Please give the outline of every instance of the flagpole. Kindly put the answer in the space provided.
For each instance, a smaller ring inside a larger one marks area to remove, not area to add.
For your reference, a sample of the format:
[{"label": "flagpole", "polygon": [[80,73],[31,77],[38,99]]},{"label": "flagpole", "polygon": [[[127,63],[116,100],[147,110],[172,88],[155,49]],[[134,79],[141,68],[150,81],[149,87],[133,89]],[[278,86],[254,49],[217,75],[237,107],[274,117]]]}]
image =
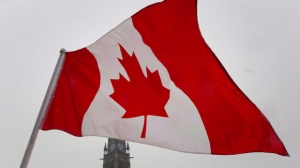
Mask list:
[{"label": "flagpole", "polygon": [[25,152],[21,163],[20,168],[27,168],[33,149],[36,141],[39,130],[41,125],[44,120],[44,117],[47,110],[50,102],[52,98],[60,73],[65,59],[65,54],[66,50],[65,49],[61,49],[60,51],[60,55],[58,60],[54,71],[50,82],[45,96],[41,107],[35,124],[30,138]]}]

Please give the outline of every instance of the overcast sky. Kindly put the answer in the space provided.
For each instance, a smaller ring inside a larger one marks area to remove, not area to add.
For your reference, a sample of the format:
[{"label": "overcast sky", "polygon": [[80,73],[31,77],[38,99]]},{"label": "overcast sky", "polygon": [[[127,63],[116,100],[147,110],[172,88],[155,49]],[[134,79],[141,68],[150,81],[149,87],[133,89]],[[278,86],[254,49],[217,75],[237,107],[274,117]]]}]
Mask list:
[{"label": "overcast sky", "polygon": [[[183,153],[135,143],[130,143],[132,160],[132,168],[154,168],[165,167],[180,168],[184,167],[209,168],[298,168],[300,164],[300,69],[300,0],[198,0],[198,18],[201,31],[208,44],[216,54],[233,79],[249,98],[262,110],[285,145],[291,157],[283,157],[275,154],[255,153],[230,156],[220,156]],[[0,133],[0,168],[14,168],[19,166],[45,94],[61,48],[71,51],[79,49],[91,44],[126,19],[144,7],[158,1],[154,0],[35,0],[28,1],[15,0],[0,0],[0,7]],[[40,131],[29,165],[30,168],[98,168],[102,167],[103,147],[108,138],[94,137],[77,138],[60,131]]]}]

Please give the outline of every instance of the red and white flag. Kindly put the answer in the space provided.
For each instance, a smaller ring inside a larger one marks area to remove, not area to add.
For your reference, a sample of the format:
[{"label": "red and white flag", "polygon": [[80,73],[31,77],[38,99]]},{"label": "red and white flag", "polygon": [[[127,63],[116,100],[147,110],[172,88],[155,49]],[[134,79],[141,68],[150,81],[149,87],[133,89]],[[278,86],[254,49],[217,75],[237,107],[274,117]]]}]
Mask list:
[{"label": "red and white flag", "polygon": [[137,142],[190,153],[227,154],[235,154],[251,152],[269,152],[287,156],[288,154],[284,146],[266,118],[238,87],[230,77],[217,58],[205,42],[198,27],[197,16],[197,0],[167,0],[147,7],[137,13],[88,47],[72,52],[67,52],[59,78],[43,123],[41,130],[59,129],[76,136],[87,136],[91,135],[114,138]]}]

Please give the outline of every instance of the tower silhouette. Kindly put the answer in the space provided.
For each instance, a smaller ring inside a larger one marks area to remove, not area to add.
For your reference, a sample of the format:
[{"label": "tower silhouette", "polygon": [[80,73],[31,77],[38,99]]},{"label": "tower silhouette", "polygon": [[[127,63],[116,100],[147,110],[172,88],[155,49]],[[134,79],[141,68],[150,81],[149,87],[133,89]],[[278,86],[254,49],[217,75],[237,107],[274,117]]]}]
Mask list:
[{"label": "tower silhouette", "polygon": [[103,168],[130,168],[130,150],[128,142],[127,143],[123,140],[108,138],[108,142],[107,144],[105,143],[104,149],[103,164]]}]

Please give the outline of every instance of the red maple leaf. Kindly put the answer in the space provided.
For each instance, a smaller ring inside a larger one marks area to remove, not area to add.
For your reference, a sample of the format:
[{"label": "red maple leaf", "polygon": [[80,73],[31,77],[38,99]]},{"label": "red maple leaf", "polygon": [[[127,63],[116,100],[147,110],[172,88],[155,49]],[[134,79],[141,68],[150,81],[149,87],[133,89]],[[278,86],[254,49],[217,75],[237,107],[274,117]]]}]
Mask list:
[{"label": "red maple leaf", "polygon": [[141,138],[145,138],[146,134],[147,120],[148,115],[164,117],[168,117],[168,116],[164,108],[169,98],[170,91],[164,87],[162,85],[159,74],[157,70],[152,73],[146,66],[147,76],[146,78],[142,71],[138,61],[134,53],[130,56],[120,44],[120,48],[122,55],[123,59],[118,59],[119,61],[125,69],[129,77],[129,82],[120,74],[120,79],[111,79],[112,84],[114,88],[114,93],[109,96],[123,107],[126,111],[122,118],[132,118],[140,116],[144,116],[144,122],[143,129],[141,134]]}]

